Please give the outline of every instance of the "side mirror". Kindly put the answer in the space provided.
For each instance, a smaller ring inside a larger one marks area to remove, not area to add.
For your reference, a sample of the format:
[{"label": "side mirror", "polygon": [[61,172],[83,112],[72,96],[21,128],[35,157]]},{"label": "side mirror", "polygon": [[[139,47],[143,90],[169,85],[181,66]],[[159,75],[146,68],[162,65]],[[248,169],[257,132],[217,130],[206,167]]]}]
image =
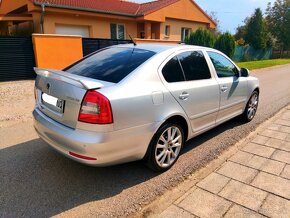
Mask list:
[{"label": "side mirror", "polygon": [[250,73],[248,69],[244,68],[241,68],[240,73],[241,77],[248,77]]}]

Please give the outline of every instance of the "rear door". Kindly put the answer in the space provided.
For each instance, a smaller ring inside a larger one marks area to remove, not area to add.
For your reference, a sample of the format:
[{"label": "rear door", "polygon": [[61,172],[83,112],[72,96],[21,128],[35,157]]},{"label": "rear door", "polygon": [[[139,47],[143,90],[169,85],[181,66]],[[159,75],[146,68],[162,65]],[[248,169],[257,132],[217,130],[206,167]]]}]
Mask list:
[{"label": "rear door", "polygon": [[242,113],[246,104],[248,91],[247,78],[243,77],[239,77],[239,71],[235,65],[225,56],[219,53],[211,51],[207,51],[217,75],[217,79],[219,86],[221,98],[220,101],[220,109],[217,118],[216,122],[217,124],[221,123]]},{"label": "rear door", "polygon": [[168,60],[162,69],[162,73],[165,80],[164,84],[184,110],[190,120],[192,129],[196,133],[202,131],[215,125],[215,120],[218,112],[219,104],[219,86],[216,80],[212,77],[202,51],[198,50],[189,50],[187,51],[179,52]]}]

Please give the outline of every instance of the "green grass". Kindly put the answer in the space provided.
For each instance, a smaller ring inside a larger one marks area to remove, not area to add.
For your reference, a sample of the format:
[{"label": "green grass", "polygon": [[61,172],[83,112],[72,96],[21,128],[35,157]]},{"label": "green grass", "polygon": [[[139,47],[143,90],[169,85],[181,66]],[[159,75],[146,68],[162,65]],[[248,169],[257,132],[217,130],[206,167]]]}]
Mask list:
[{"label": "green grass", "polygon": [[250,70],[264,68],[273,66],[278,65],[282,65],[290,63],[290,59],[274,59],[272,60],[264,60],[260,61],[242,62],[238,62],[237,65],[241,68],[246,68]]}]

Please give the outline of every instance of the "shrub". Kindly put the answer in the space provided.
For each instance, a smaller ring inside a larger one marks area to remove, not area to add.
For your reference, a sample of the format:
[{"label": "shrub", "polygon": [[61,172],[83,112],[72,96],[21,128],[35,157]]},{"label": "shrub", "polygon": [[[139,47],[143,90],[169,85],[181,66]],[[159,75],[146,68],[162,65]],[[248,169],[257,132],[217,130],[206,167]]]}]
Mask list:
[{"label": "shrub", "polygon": [[221,34],[216,41],[214,46],[215,48],[216,49],[226,54],[227,56],[232,57],[233,57],[235,50],[235,40],[233,36],[229,33],[228,32]]},{"label": "shrub", "polygon": [[199,28],[199,29],[194,32],[191,33],[190,36],[185,39],[185,43],[188,44],[193,45],[204,46],[213,48],[215,40],[215,38],[212,32],[206,29]]}]

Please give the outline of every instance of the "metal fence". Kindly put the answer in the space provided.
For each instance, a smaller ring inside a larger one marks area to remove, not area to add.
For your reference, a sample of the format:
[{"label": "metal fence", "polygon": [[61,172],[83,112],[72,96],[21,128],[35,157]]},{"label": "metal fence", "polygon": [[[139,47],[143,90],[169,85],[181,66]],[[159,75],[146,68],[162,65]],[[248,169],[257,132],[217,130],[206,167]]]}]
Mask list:
[{"label": "metal fence", "polygon": [[290,58],[290,50],[285,50],[287,51],[277,49],[273,49],[273,53],[272,57],[273,59],[282,58]]},{"label": "metal fence", "polygon": [[[0,81],[7,81],[29,79],[34,79],[36,75],[35,74],[33,68],[35,65],[35,59],[32,41],[32,37],[8,37],[0,37]],[[122,44],[132,43],[132,40],[118,40],[104,39],[86,38],[82,39],[83,52],[83,56],[85,56],[100,49],[113,45]]]},{"label": "metal fence", "polygon": [[233,60],[240,62],[247,61],[265,60],[273,58],[272,57],[272,48],[259,49],[255,49],[251,47],[243,46],[236,46],[234,55]]},{"label": "metal fence", "polygon": [[83,52],[83,56],[85,56],[100,49],[110,46],[120,44],[125,44],[132,43],[132,41],[130,40],[119,40],[107,39],[89,38],[83,38],[82,40]]},{"label": "metal fence", "polygon": [[6,81],[26,79],[31,79],[35,78],[35,74],[33,68],[35,65],[34,53],[33,49],[32,38],[30,37],[0,37],[0,81]]}]

